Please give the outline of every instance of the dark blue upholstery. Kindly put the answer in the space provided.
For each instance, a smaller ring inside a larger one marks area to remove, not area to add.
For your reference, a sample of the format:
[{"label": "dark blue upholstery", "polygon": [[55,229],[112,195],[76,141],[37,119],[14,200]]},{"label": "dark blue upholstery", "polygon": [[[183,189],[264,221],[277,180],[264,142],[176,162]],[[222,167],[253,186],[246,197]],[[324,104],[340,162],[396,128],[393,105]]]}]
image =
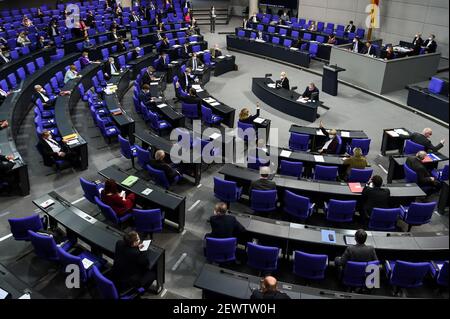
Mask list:
[{"label": "dark blue upholstery", "polygon": [[80,182],[82,189],[84,193],[84,197],[89,201],[94,204],[96,204],[95,199],[96,196],[100,196],[100,188],[104,188],[104,184],[100,184],[98,185],[81,177],[80,178]]},{"label": "dark blue upholstery", "polygon": [[115,225],[120,225],[130,219],[131,215],[132,214],[126,214],[120,217],[116,214],[114,210],[108,205],[104,204],[100,199],[100,198],[96,196],[95,201],[98,207],[99,207],[102,214],[107,220],[111,222]]},{"label": "dark blue upholstery", "polygon": [[416,143],[410,140],[405,140],[405,142],[403,152],[404,155],[415,155],[417,152],[426,150],[425,149],[424,146]]},{"label": "dark blue upholstery", "polygon": [[348,182],[352,182],[367,183],[370,179],[373,173],[373,169],[358,169],[352,168],[348,177]]},{"label": "dark blue upholstery", "polygon": [[28,231],[29,230],[36,232],[40,230],[43,230],[44,226],[41,218],[38,214],[34,214],[26,217],[18,218],[12,218],[8,219],[9,224],[11,232],[15,240],[20,240],[29,241],[30,239]]},{"label": "dark blue upholstery", "polygon": [[[58,261],[59,259],[58,251],[58,247],[54,239],[51,235],[37,233],[31,230],[28,230],[29,238],[34,248],[34,253],[39,257],[51,261]],[[66,242],[60,247],[67,251],[73,246],[73,242]]]},{"label": "dark blue upholstery", "polygon": [[303,221],[310,217],[314,211],[315,204],[310,202],[309,198],[298,195],[286,190],[284,196],[284,202],[283,209],[286,213],[295,218]]},{"label": "dark blue upholstery", "polygon": [[235,238],[216,238],[206,237],[205,254],[208,261],[212,263],[225,263],[237,260],[235,255],[236,251],[237,239]]},{"label": "dark blue upholstery", "polygon": [[412,202],[409,207],[407,205],[406,207],[402,206],[400,208],[400,218],[403,219],[405,223],[409,225],[408,231],[410,231],[412,226],[419,226],[424,224],[428,224],[431,220],[434,210],[436,206],[436,202],[422,203],[416,202]]},{"label": "dark blue upholstery", "polygon": [[376,265],[380,265],[379,261],[361,262],[347,261],[345,267],[344,265],[342,281],[345,286],[359,288],[367,288],[366,281],[367,275],[366,271],[368,264]]},{"label": "dark blue upholstery", "polygon": [[432,77],[428,87],[428,90],[432,93],[436,94],[440,94],[444,88],[445,82],[444,80],[434,77]]},{"label": "dark blue upholstery", "polygon": [[275,190],[262,191],[258,190],[252,190],[251,193],[251,208],[252,208],[254,212],[270,212],[276,210],[277,195],[277,191]]},{"label": "dark blue upholstery", "polygon": [[309,145],[309,139],[310,139],[309,135],[304,134],[292,133],[290,134],[289,147],[290,149],[296,151],[308,151]]},{"label": "dark blue upholstery", "polygon": [[356,207],[356,200],[350,200],[346,201],[338,200],[331,199],[328,203],[325,202],[324,212],[328,221],[337,222],[352,222]]},{"label": "dark blue upholstery", "polygon": [[283,160],[281,160],[280,165],[280,174],[300,178],[302,174],[303,170],[303,163],[301,162],[294,162]]},{"label": "dark blue upholstery", "polygon": [[214,178],[214,195],[219,199],[227,203],[236,202],[240,199],[242,192],[242,187],[238,187],[236,182],[223,180],[219,178],[215,177]]},{"label": "dark blue upholstery", "polygon": [[385,261],[385,268],[386,272],[390,285],[401,288],[415,288],[419,287],[423,285],[423,280],[430,270],[430,264],[427,262],[420,262],[416,263],[397,260],[398,261]]},{"label": "dark blue upholstery", "polygon": [[374,208],[371,214],[369,224],[369,229],[373,230],[382,231],[393,231],[395,230],[398,217],[400,214],[400,208],[392,208],[388,209],[378,208]]},{"label": "dark blue upholstery", "polygon": [[328,263],[328,256],[324,255],[310,254],[299,251],[294,251],[294,265],[293,272],[298,276],[305,279],[312,280],[321,280],[325,278],[325,271],[327,267]]},{"label": "dark blue upholstery", "polygon": [[134,227],[137,232],[143,234],[152,234],[158,232],[162,232],[164,219],[164,213],[159,209],[152,209],[146,210],[134,209],[132,214],[134,221]]},{"label": "dark blue upholstery", "polygon": [[338,167],[336,166],[328,166],[316,165],[314,171],[314,180],[335,181],[337,177],[338,173]]},{"label": "dark blue upholstery", "polygon": [[271,272],[277,270],[278,266],[278,258],[280,251],[280,249],[276,247],[272,247],[259,245],[249,242],[247,244],[247,258],[248,256],[247,265],[260,271],[267,272]]},{"label": "dark blue upholstery", "polygon": [[355,147],[361,148],[363,155],[366,156],[369,152],[370,147],[371,139],[352,139],[351,143],[348,145],[348,149],[347,150],[348,154],[353,155],[353,151]]}]

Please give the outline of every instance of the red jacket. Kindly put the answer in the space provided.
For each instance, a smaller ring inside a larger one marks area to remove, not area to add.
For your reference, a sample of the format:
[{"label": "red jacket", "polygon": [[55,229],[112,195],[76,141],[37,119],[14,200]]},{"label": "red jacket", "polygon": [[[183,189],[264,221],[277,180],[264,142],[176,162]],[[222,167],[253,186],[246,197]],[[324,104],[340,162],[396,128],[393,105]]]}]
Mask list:
[{"label": "red jacket", "polygon": [[107,195],[102,192],[101,197],[102,202],[107,205],[111,207],[118,216],[122,216],[126,214],[128,211],[134,207],[135,196],[134,194],[130,194],[126,197],[125,201],[119,194],[110,195]]}]

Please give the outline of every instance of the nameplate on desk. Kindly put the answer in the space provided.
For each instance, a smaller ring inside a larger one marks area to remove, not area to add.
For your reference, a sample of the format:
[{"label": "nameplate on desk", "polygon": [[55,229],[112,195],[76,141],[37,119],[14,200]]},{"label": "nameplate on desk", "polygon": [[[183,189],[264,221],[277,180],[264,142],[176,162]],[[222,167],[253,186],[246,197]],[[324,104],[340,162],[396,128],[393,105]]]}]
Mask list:
[{"label": "nameplate on desk", "polygon": [[299,51],[299,49],[295,47],[290,47],[290,50],[295,51]]},{"label": "nameplate on desk", "polygon": [[397,134],[405,136],[409,136],[409,133],[406,131],[402,129],[394,129],[394,132],[398,133]]},{"label": "nameplate on desk", "polygon": [[266,85],[270,88],[276,89],[274,88],[276,88],[276,84],[274,83],[270,83]]},{"label": "nameplate on desk", "polygon": [[214,133],[209,137],[214,140],[222,136],[220,133]]},{"label": "nameplate on desk", "polygon": [[304,228],[303,225],[295,223],[290,223],[290,228],[298,229],[302,229]]},{"label": "nameplate on desk", "polygon": [[350,136],[350,132],[345,131],[341,131],[341,137],[349,138]]},{"label": "nameplate on desk", "polygon": [[164,103],[162,104],[158,104],[157,107],[161,109],[162,108],[166,107],[168,105]]},{"label": "nameplate on desk", "polygon": [[152,86],[156,86],[160,83],[158,82],[151,82],[150,85]]},{"label": "nameplate on desk", "polygon": [[40,206],[45,209],[51,206],[55,203],[54,200],[50,199],[49,199],[45,201],[38,206]]},{"label": "nameplate on desk", "polygon": [[211,106],[219,106],[220,104],[220,102],[216,102],[218,101],[210,103]]},{"label": "nameplate on desk", "polygon": [[399,137],[399,134],[397,132],[393,131],[386,131],[386,133],[392,137],[395,137],[393,138]]},{"label": "nameplate on desk", "polygon": [[289,157],[293,154],[292,153],[291,151],[283,150],[282,150],[280,154],[280,157],[289,158],[291,158]]},{"label": "nameplate on desk", "polygon": [[143,192],[142,190],[142,194],[146,196],[152,193],[154,191],[152,189],[148,188],[146,188]]},{"label": "nameplate on desk", "polygon": [[319,155],[314,155],[314,158],[315,162],[325,162],[324,157],[325,156]]},{"label": "nameplate on desk", "polygon": [[79,140],[77,139],[72,139],[70,140],[66,143],[68,146],[75,145],[79,143]]},{"label": "nameplate on desk", "polygon": [[258,118],[254,119],[254,123],[261,124],[266,120],[264,118],[256,117]]}]

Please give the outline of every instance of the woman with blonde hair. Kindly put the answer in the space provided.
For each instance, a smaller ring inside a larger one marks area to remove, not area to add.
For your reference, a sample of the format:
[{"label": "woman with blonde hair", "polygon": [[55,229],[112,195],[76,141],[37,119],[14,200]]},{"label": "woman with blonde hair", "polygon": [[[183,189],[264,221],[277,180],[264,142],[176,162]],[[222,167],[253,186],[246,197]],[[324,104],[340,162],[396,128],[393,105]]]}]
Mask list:
[{"label": "woman with blonde hair", "polygon": [[254,120],[260,116],[260,107],[258,102],[257,105],[257,111],[255,115],[250,115],[250,110],[247,108],[242,108],[239,114],[239,121],[243,123],[252,124],[253,124]]},{"label": "woman with blonde hair", "polygon": [[357,169],[365,169],[368,165],[368,163],[366,159],[363,155],[362,149],[356,146],[353,150],[353,155],[344,159],[343,164],[347,167],[346,172],[346,176],[348,177],[352,168]]}]

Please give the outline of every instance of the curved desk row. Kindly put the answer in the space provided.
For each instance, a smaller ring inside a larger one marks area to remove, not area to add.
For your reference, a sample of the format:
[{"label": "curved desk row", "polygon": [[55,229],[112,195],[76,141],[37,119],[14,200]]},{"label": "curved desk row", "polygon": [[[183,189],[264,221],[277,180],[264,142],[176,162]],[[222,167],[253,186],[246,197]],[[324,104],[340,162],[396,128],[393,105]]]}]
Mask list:
[{"label": "curved desk row", "polygon": [[426,88],[424,88],[417,86],[407,86],[408,92],[407,105],[412,107],[422,112],[430,115],[448,124],[449,122],[449,96],[442,94],[435,94],[431,92]]},{"label": "curved desk row", "polygon": [[[303,250],[311,253],[326,254],[331,258],[342,255],[346,247],[354,244],[354,238],[355,230],[329,228],[286,222],[247,214],[237,213],[232,213],[251,235],[251,237],[263,241],[270,242],[276,245],[289,255],[296,249]],[[367,240],[366,244],[374,247],[377,251],[377,255],[381,260],[400,259],[414,261],[439,260],[444,260],[448,259],[449,247],[449,231],[437,232],[411,233],[367,231]],[[332,243],[323,241],[322,230],[335,232],[335,243]]]},{"label": "curved desk row", "polygon": [[310,62],[310,57],[309,53],[298,50],[293,50],[280,45],[276,45],[264,42],[260,42],[246,38],[242,38],[231,35],[227,35],[227,49],[231,51],[235,51],[252,54],[260,57],[272,59],[284,63],[288,63],[297,66],[309,68]]},{"label": "curved desk row", "polygon": [[55,54],[56,49],[54,46],[49,48],[45,48],[20,57],[19,59],[11,61],[1,66],[0,67],[0,79],[6,79],[9,74],[15,73],[17,69],[21,67],[25,68],[27,63],[35,61],[37,58],[42,57],[47,65],[50,61],[50,56]]},{"label": "curved desk row", "polygon": [[[405,178],[404,169],[404,165],[409,156],[402,155],[395,155],[393,156],[389,156],[389,163],[387,181],[388,183],[392,183],[393,180],[400,180]],[[430,171],[437,168],[440,162],[444,162],[449,160],[449,157],[443,154],[439,153],[429,153],[431,161],[427,162],[424,162],[424,166]],[[415,155],[410,155],[411,157]]]},{"label": "curved desk row", "polygon": [[260,78],[252,78],[252,91],[260,100],[281,112],[291,116],[311,122],[314,122],[318,117],[317,108],[324,103],[320,101],[303,103],[297,100],[302,96],[299,93],[281,88],[278,89],[269,87],[268,85],[275,85],[275,83],[272,79]]},{"label": "curved desk row", "polygon": [[[301,194],[310,198],[312,202],[320,203],[326,200],[333,199],[348,199],[361,200],[361,193],[352,193],[347,183],[308,180],[302,179],[297,179],[293,177],[279,175],[275,175],[273,181],[276,183],[279,194],[278,198],[282,200],[285,189]],[[239,185],[244,186],[243,194],[249,194],[249,188],[252,181],[259,180],[260,176],[258,171],[230,164],[227,164],[218,172],[224,175],[226,180],[236,181]],[[409,204],[417,198],[426,196],[424,192],[415,184],[409,184],[400,183],[396,184],[388,184],[386,187],[390,190],[391,198],[391,204],[396,206],[400,204]]]}]

